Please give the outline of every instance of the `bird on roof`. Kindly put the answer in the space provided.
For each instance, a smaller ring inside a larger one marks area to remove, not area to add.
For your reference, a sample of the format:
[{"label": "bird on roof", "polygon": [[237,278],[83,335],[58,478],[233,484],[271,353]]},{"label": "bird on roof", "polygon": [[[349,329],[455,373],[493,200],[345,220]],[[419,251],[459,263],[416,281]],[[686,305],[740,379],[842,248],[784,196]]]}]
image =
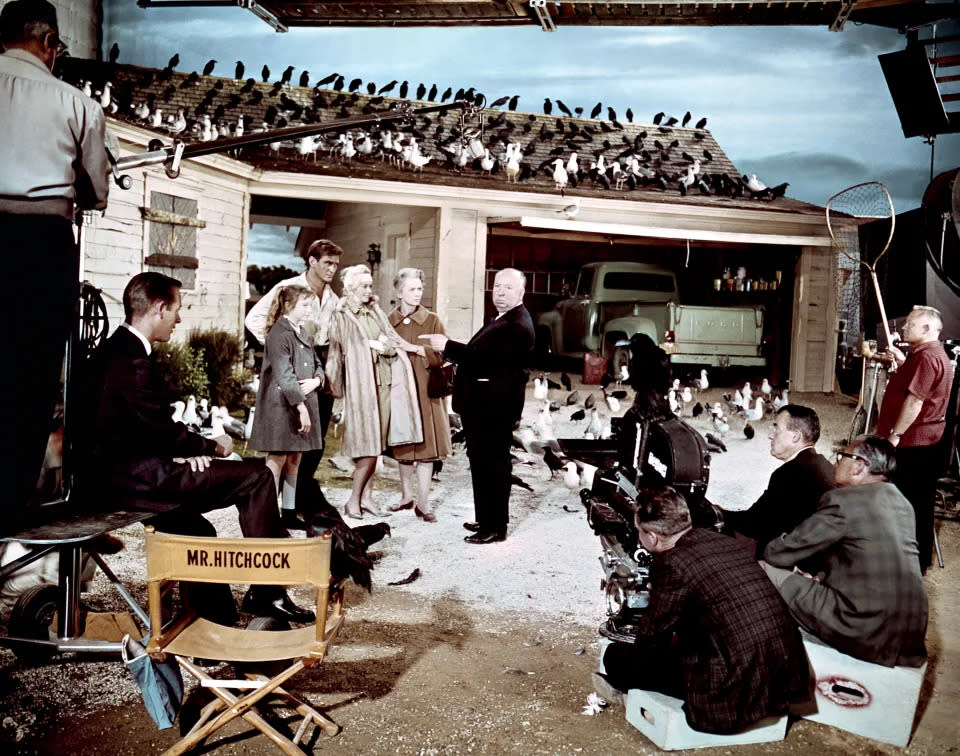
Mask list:
[{"label": "bird on roof", "polygon": [[572,202],[561,209],[557,212],[564,214],[567,218],[571,220],[577,216],[580,210],[580,201],[579,197],[575,197]]},{"label": "bird on roof", "polygon": [[265,64],[261,70],[261,76],[263,83],[267,83],[270,78],[270,71],[269,67]]},{"label": "bird on roof", "polygon": [[380,95],[386,94],[390,92],[397,86],[398,82],[397,80],[392,80],[387,84],[383,86],[378,90],[377,94]]},{"label": "bird on roof", "polygon": [[118,43],[114,42],[109,51],[109,57],[108,59],[110,64],[116,63],[119,57],[120,50]]},{"label": "bird on roof", "polygon": [[175,69],[179,65],[180,59],[179,54],[175,53],[169,60],[167,66],[168,69]]},{"label": "bird on roof", "polygon": [[590,118],[594,119],[601,113],[602,109],[602,103],[598,102],[591,111]]},{"label": "bird on roof", "polygon": [[690,111],[686,111],[681,121],[681,128],[685,128],[692,118],[692,115]]},{"label": "bird on roof", "polygon": [[662,121],[665,116],[665,113],[661,111],[654,115],[652,121],[654,125],[660,125]]},{"label": "bird on roof", "polygon": [[767,190],[767,186],[757,178],[756,174],[750,174],[749,176],[745,175],[742,176],[742,180],[744,185],[752,194],[756,194],[764,192]]},{"label": "bird on roof", "polygon": [[616,111],[612,107],[608,107],[607,109],[608,115],[608,119],[612,122],[617,122]]},{"label": "bird on roof", "polygon": [[235,79],[239,81],[243,79],[245,68],[243,61],[237,60],[235,66]]},{"label": "bird on roof", "polygon": [[291,66],[287,66],[281,76],[281,80],[280,80],[283,85],[286,85],[290,83],[294,69],[294,66],[290,65]]},{"label": "bird on roof", "polygon": [[213,59],[209,59],[202,70],[202,74],[205,76],[211,75],[216,65],[217,60]]},{"label": "bird on roof", "polygon": [[334,82],[339,75],[337,72],[334,72],[323,78],[317,82],[316,87],[321,87]]},{"label": "bird on roof", "polygon": [[552,104],[549,98],[545,98],[543,104],[543,113],[546,115],[552,115]]},{"label": "bird on roof", "polygon": [[407,80],[404,80],[400,85],[399,90],[399,94],[400,98],[406,99],[408,94],[409,88],[409,84]]},{"label": "bird on roof", "polygon": [[175,119],[171,118],[171,122],[168,127],[170,132],[174,134],[182,133],[187,128],[187,123],[184,114],[183,109],[178,109],[177,115]]},{"label": "bird on roof", "polygon": [[696,122],[695,128],[699,130],[703,130],[706,126],[707,122],[707,117],[703,117]]},{"label": "bird on roof", "polygon": [[564,160],[561,158],[557,158],[552,161],[554,165],[553,176],[556,188],[562,191],[568,183],[569,178],[567,172],[564,167]]}]

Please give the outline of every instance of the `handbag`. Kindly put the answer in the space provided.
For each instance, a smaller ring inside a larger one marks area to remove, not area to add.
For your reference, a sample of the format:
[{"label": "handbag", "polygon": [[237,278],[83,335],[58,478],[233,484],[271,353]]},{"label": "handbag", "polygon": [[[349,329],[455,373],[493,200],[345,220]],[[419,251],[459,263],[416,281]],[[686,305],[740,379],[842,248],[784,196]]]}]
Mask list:
[{"label": "handbag", "polygon": [[455,377],[455,364],[450,362],[446,362],[439,366],[428,368],[428,378],[427,393],[430,398],[442,398],[452,394]]},{"label": "handbag", "polygon": [[172,727],[182,704],[184,689],[180,668],[175,656],[170,654],[164,662],[154,661],[147,653],[143,643],[126,634],[121,645],[121,655],[142,694],[146,710],[160,730]]}]

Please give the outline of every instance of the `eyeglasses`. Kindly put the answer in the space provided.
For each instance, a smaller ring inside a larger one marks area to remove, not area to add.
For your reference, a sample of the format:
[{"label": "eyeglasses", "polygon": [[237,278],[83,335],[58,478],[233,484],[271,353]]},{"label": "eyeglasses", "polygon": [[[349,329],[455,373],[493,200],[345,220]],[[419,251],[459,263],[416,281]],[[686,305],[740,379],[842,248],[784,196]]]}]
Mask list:
[{"label": "eyeglasses", "polygon": [[843,451],[838,451],[836,455],[836,462],[839,463],[843,458],[847,458],[859,460],[865,463],[865,464],[869,464],[868,460],[862,456],[856,454]]},{"label": "eyeglasses", "polygon": [[54,43],[54,51],[57,57],[62,57],[68,55],[68,50],[67,46],[59,37],[56,33],[51,33],[51,39],[50,41]]}]

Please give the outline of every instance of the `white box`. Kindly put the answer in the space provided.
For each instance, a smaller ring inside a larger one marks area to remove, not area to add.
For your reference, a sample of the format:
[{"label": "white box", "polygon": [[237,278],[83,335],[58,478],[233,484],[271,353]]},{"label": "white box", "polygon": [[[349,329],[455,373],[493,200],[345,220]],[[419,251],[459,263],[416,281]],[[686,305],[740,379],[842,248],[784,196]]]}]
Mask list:
[{"label": "white box", "polygon": [[706,747],[718,747],[778,741],[783,740],[786,734],[788,715],[767,718],[758,722],[745,731],[730,735],[720,735],[697,731],[690,728],[682,710],[683,701],[661,693],[633,688],[627,693],[626,704],[626,719],[658,747],[664,750],[679,750]]},{"label": "white box", "polygon": [[903,747],[908,744],[926,667],[887,667],[860,660],[845,654],[804,633],[803,640],[814,678],[816,712],[812,713],[798,712],[804,718],[887,743]]}]

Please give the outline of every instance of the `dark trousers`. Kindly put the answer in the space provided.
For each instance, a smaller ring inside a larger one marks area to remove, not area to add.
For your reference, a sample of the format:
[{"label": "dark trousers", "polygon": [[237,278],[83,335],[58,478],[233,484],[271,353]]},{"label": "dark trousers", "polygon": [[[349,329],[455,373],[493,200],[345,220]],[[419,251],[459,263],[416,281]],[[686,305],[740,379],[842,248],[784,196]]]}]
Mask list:
[{"label": "dark trousers", "polygon": [[637,642],[632,644],[615,642],[609,645],[604,654],[603,661],[607,678],[614,687],[625,692],[631,689],[640,689],[660,692],[684,700],[686,699],[683,667],[679,656],[667,640],[640,637]]},{"label": "dark trousers", "polygon": [[211,510],[234,506],[238,509],[240,528],[243,536],[275,538],[288,535],[281,525],[273,474],[260,458],[240,461],[212,460],[207,470],[194,473],[186,463],[176,463],[168,459],[155,458],[137,461],[125,469],[115,469],[105,482],[121,506],[149,510],[173,517],[170,513],[176,511],[183,517],[200,515]]},{"label": "dark trousers", "polygon": [[896,447],[897,470],[893,481],[902,493],[910,502],[914,509],[916,521],[916,534],[919,551],[919,559],[921,570],[925,572],[932,562],[932,557],[934,526],[934,510],[937,481],[944,468],[944,462],[939,443],[931,446],[909,447]]},{"label": "dark trousers", "polygon": [[[297,483],[295,497],[296,511],[306,519],[316,513],[317,502],[312,501],[310,495],[304,493],[310,491],[308,485],[315,475],[323,456],[325,448],[325,443],[318,449],[303,452],[297,474]],[[322,431],[322,437],[325,438],[330,422],[334,400],[332,395],[325,393],[318,393],[319,415]]]},{"label": "dark trousers", "polygon": [[11,487],[6,494],[1,528],[13,529],[22,518],[39,478],[56,403],[66,341],[76,314],[78,283],[78,259],[71,223],[64,218],[52,216],[24,216],[0,214],[0,241],[7,285],[4,293],[8,323],[5,336],[5,351],[9,358],[0,378],[0,413],[5,423],[0,457],[5,479]]},{"label": "dark trousers", "polygon": [[512,423],[489,412],[489,408],[483,408],[488,410],[487,414],[472,411],[461,415],[466,441],[466,447],[470,465],[476,520],[483,532],[505,532],[509,518],[509,502],[512,468],[510,458],[510,449],[512,438]]}]

